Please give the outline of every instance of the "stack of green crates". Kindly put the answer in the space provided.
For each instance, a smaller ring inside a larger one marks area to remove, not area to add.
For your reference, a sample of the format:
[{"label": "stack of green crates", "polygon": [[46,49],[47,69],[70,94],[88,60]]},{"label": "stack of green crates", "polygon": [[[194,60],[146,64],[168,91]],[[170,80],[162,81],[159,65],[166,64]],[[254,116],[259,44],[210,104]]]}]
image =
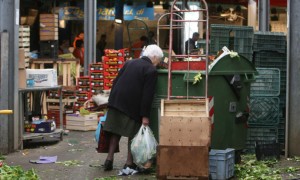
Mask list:
[{"label": "stack of green crates", "polygon": [[252,61],[252,56],[253,52],[252,48],[253,40],[253,27],[247,26],[239,26],[227,25],[217,24],[213,24],[211,25],[210,44],[210,53],[212,54],[216,54],[225,46],[234,51],[237,52],[245,57],[249,60]]},{"label": "stack of green crates", "polygon": [[256,68],[258,74],[255,82],[251,84],[250,91],[250,113],[248,121],[249,126],[247,140],[247,146],[248,151],[253,152],[255,142],[267,144],[273,143],[278,141],[278,127],[280,117],[279,110],[279,106],[280,98],[279,100],[280,88],[280,70],[277,68]]},{"label": "stack of green crates", "polygon": [[272,32],[255,32],[253,38],[253,62],[255,65],[255,67],[264,68],[278,68],[280,71],[280,84],[279,105],[279,118],[280,118],[278,126],[278,141],[284,146],[285,140],[285,118],[286,96],[286,85],[287,80],[286,79],[287,65],[286,42],[286,36],[284,33]]}]

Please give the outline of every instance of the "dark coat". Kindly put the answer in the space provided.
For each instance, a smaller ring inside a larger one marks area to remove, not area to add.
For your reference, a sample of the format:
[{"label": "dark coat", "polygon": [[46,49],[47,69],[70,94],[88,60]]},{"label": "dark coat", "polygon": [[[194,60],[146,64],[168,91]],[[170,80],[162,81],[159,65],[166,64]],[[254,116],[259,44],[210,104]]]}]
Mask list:
[{"label": "dark coat", "polygon": [[157,79],[157,72],[156,68],[148,57],[142,57],[141,59],[137,59],[131,60],[126,62],[116,78],[113,83],[113,86],[110,93],[108,107],[112,107],[124,113],[135,121],[140,122],[142,117],[149,117],[153,98],[155,91],[155,87]]}]

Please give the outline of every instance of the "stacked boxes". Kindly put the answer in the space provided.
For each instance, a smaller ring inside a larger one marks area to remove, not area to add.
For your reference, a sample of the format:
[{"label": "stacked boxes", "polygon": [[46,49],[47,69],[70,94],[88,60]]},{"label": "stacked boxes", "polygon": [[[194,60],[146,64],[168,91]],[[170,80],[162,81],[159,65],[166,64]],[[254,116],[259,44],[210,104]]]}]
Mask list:
[{"label": "stacked boxes", "polygon": [[103,89],[104,81],[103,69],[103,65],[102,63],[98,63],[96,64],[91,64],[89,65],[90,81],[90,90],[92,95],[95,95],[101,93]]},{"label": "stacked boxes", "polygon": [[58,40],[58,15],[56,14],[40,14],[40,22],[41,26],[40,31],[40,40],[43,41],[54,40]]},{"label": "stacked boxes", "polygon": [[57,58],[58,56],[58,15],[56,14],[40,14],[40,25],[41,23],[40,32],[40,57],[43,58]]},{"label": "stacked boxes", "polygon": [[104,90],[106,90],[111,89],[113,82],[113,81],[116,77],[118,74],[118,73],[123,66],[127,57],[128,57],[127,49],[118,50],[114,50],[109,49],[105,50],[105,57],[103,58],[103,62],[104,80]]},{"label": "stacked boxes", "polygon": [[[25,65],[25,68],[27,68],[29,67],[30,51],[30,26],[20,26],[19,29],[19,47],[20,51],[22,49],[23,52],[19,52],[20,55],[24,57],[21,59],[20,60],[19,65],[21,63]],[[23,54],[20,54],[21,53]]]},{"label": "stacked boxes", "polygon": [[272,32],[254,32],[253,44],[254,56],[253,58],[255,66],[261,68],[278,68],[280,71],[280,88],[279,101],[280,99],[279,106],[279,112],[280,120],[278,126],[278,140],[283,146],[285,139],[285,119],[286,97],[286,77],[287,67],[286,40],[286,36],[284,33]]},{"label": "stacked boxes", "polygon": [[75,104],[75,109],[78,110],[79,110],[79,108],[83,106],[86,101],[91,98],[90,87],[90,77],[88,76],[82,76],[77,79],[77,85],[76,87],[78,91],[76,94],[77,102]]},{"label": "stacked boxes", "polygon": [[[272,143],[277,141],[278,128],[277,128],[279,121],[280,117],[279,108],[279,99],[278,97],[280,93],[280,70],[277,68],[256,68],[258,72],[258,76],[256,78],[256,82],[251,84],[250,93],[250,112],[248,122],[249,127],[247,139],[247,148],[250,152],[254,152],[255,143],[263,144],[267,144]],[[273,131],[274,133],[268,133]],[[264,134],[267,132],[268,134]]]}]

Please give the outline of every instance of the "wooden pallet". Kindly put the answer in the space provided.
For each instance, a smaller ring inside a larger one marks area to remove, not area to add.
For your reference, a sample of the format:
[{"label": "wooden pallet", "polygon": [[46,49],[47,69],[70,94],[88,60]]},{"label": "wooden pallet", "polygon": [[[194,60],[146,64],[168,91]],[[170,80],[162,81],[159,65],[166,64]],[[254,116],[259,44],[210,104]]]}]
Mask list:
[{"label": "wooden pallet", "polygon": [[159,128],[159,144],[157,158],[157,175],[158,179],[208,179],[209,175],[209,165],[208,161],[209,157],[209,151],[211,136],[211,123],[208,112],[208,99],[182,100],[177,99],[173,100],[161,100],[161,116]]}]

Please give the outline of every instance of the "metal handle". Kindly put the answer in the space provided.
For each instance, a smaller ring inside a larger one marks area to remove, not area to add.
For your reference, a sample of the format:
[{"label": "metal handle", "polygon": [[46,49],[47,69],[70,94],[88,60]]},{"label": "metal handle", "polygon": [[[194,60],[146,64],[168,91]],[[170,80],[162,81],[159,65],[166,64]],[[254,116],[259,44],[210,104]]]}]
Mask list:
[{"label": "metal handle", "polygon": [[3,114],[13,114],[13,110],[0,110],[0,115]]}]

